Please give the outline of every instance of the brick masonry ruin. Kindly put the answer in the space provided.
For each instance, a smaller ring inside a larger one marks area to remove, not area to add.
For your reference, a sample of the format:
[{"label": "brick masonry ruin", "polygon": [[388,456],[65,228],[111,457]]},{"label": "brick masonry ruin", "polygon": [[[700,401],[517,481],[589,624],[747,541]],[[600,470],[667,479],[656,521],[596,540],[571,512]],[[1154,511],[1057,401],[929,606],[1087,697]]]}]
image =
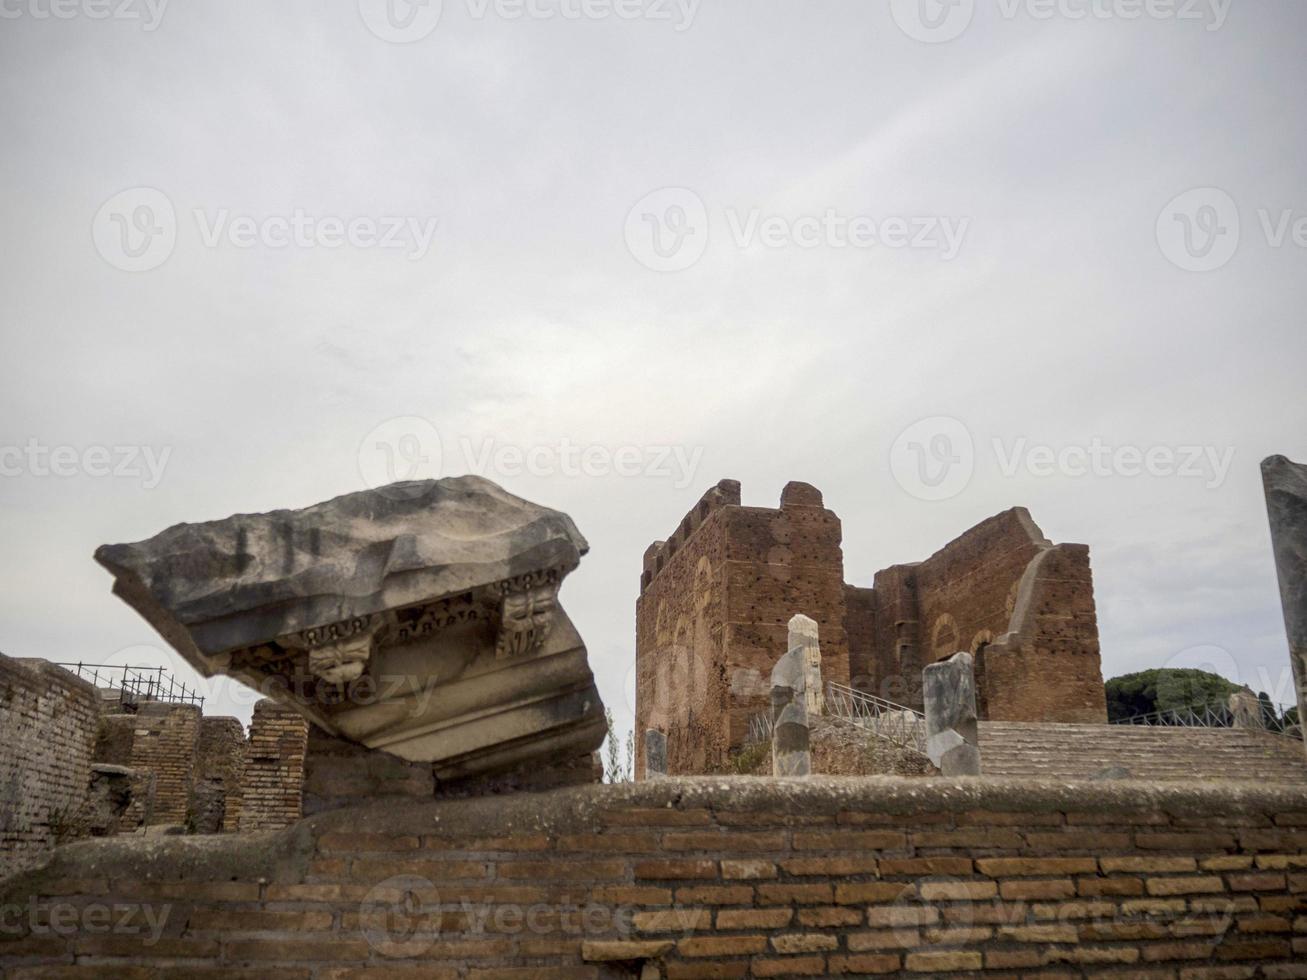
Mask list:
[{"label": "brick masonry ruin", "polygon": [[97,741],[98,697],[95,687],[44,661],[11,659],[0,654],[0,812],[0,878],[35,863],[58,842],[65,838],[89,798],[92,762]]},{"label": "brick masonry ruin", "polygon": [[[1196,733],[1048,722],[1048,717],[1103,720],[1087,550],[1050,544],[1020,509],[991,518],[923,563],[886,570],[865,590],[844,583],[840,523],[811,486],[787,485],[780,509],[741,508],[737,484],[715,487],[668,544],[651,548],[641,589],[638,731],[668,732],[669,768],[714,765],[777,686],[782,709],[808,709],[808,676],[872,687],[949,658],[967,633],[978,639],[952,666],[987,660],[988,715],[1027,714],[1036,720],[985,720],[978,725],[986,776],[764,778],[678,775],[625,785],[595,785],[594,756],[533,754],[510,765],[512,730],[495,769],[449,779],[444,747],[423,759],[404,758],[306,723],[293,699],[257,703],[247,740],[235,719],[206,718],[191,704],[118,703],[58,667],[0,659],[0,732],[21,750],[4,768],[6,877],[0,877],[0,975],[25,980],[88,976],[311,980],[695,980],[872,975],[1201,979],[1307,977],[1307,785],[1297,744],[1262,730]],[[969,742],[976,726],[970,685],[945,724]],[[1126,743],[1141,756],[1129,778],[1101,776]],[[502,691],[480,705],[454,705],[453,741]],[[129,786],[131,805],[109,822],[101,812]],[[178,815],[198,835],[176,835]]]},{"label": "brick masonry ruin", "polygon": [[845,583],[840,518],[824,506],[821,492],[805,483],[788,483],[776,509],[741,506],[739,482],[725,479],[705,493],[668,539],[646,549],[637,606],[635,759],[641,771],[645,730],[666,732],[670,773],[702,773],[723,766],[730,751],[743,743],[750,719],[766,710],[768,675],[786,640],[786,622],[800,612],[819,624],[823,678],[921,709],[921,668],[962,650],[974,654],[981,719],[1036,722],[1104,722],[1106,711],[1088,547],[1048,542],[1024,508],[1013,508],[982,522],[922,562],[893,566],[876,573],[871,589]]},{"label": "brick masonry ruin", "polygon": [[36,929],[0,939],[0,970],[18,980],[80,975],[366,980],[392,976],[444,980],[611,980],[883,975],[1199,978],[1302,977],[1307,956],[1307,788],[1068,783],[1064,781],[699,779],[674,777],[641,784],[567,789],[541,796],[376,805],[318,815],[275,834],[161,840],[147,851],[121,839],[83,842],[61,849],[46,867],[0,885],[0,904],[29,910],[38,924],[58,908],[130,910],[129,927],[107,934],[86,914],[67,914],[64,930]]},{"label": "brick masonry ruin", "polygon": [[248,740],[243,725],[232,717],[204,717],[196,704],[145,700],[125,706],[118,691],[98,688],[69,671],[43,660],[0,657],[0,739],[5,747],[0,764],[0,877],[42,862],[55,845],[85,837],[138,833],[154,828],[203,833],[282,828],[300,818],[307,723],[300,715],[267,699],[256,704]]}]

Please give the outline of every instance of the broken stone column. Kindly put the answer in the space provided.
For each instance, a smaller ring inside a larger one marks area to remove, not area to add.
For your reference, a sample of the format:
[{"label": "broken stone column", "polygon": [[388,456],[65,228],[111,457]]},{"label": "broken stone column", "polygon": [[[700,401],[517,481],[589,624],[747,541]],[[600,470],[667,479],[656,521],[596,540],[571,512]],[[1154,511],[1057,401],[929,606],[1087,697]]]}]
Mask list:
[{"label": "broken stone column", "polygon": [[666,735],[660,731],[652,729],[646,730],[644,739],[645,761],[645,779],[651,779],[664,778],[667,774],[667,742]]},{"label": "broken stone column", "polygon": [[1290,652],[1300,731],[1307,744],[1307,464],[1295,463],[1278,454],[1263,460],[1261,467],[1283,611]]},{"label": "broken stone column", "polygon": [[512,496],[486,479],[469,476],[433,481],[414,481],[346,495],[304,509],[240,515],[206,523],[177,525],[144,542],[101,546],[95,558],[115,576],[114,592],[141,613],[202,675],[229,674],[297,711],[329,734],[415,762],[431,762],[437,780],[448,780],[589,754],[607,734],[604,713],[580,636],[558,602],[559,585],[589,547],[567,515]]},{"label": "broken stone column", "polygon": [[1230,696],[1227,703],[1232,717],[1232,727],[1243,729],[1265,729],[1265,724],[1262,711],[1262,702],[1248,690],[1234,691]]},{"label": "broken stone column", "polygon": [[788,622],[788,649],[802,648],[803,652],[805,680],[805,704],[808,717],[815,717],[824,714],[823,684],[821,677],[821,656],[818,638],[818,623],[804,614],[797,614]]},{"label": "broken stone column", "polygon": [[927,754],[943,775],[979,775],[981,771],[973,655],[960,651],[948,659],[927,666],[923,671],[923,692],[927,737]]},{"label": "broken stone column", "polygon": [[806,704],[806,649],[800,646],[792,649],[779,659],[771,674],[771,705],[773,726],[772,745],[773,776],[808,776],[811,772],[808,714]]}]

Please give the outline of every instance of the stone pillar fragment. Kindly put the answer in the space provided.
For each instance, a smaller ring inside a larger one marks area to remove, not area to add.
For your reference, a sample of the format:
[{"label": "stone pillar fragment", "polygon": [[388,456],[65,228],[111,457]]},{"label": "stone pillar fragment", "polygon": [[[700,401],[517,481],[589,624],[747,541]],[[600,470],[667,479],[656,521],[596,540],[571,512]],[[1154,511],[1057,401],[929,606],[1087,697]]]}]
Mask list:
[{"label": "stone pillar fragment", "polygon": [[802,648],[803,652],[805,681],[805,704],[808,715],[812,717],[824,714],[824,687],[821,675],[821,655],[818,637],[820,628],[814,619],[802,614],[797,614],[791,618],[788,624],[788,649]]},{"label": "stone pillar fragment", "polygon": [[782,656],[773,669],[771,677],[771,704],[773,727],[772,746],[773,776],[808,776],[811,772],[811,759],[809,745],[809,729],[806,699],[806,656],[804,647],[795,647]]},{"label": "stone pillar fragment", "polygon": [[927,666],[923,671],[923,691],[927,736],[927,755],[944,775],[977,775],[981,773],[973,655],[960,651],[948,659]]},{"label": "stone pillar fragment", "polygon": [[651,779],[664,778],[667,774],[667,738],[663,732],[654,729],[650,729],[645,732],[644,742],[645,756],[645,779]]},{"label": "stone pillar fragment", "polygon": [[1295,463],[1278,454],[1263,460],[1261,467],[1284,618],[1290,651],[1300,731],[1307,742],[1307,464]]},{"label": "stone pillar fragment", "polygon": [[1262,712],[1262,702],[1248,690],[1239,690],[1230,695],[1227,704],[1232,716],[1232,727],[1243,729],[1264,729],[1265,725]]}]

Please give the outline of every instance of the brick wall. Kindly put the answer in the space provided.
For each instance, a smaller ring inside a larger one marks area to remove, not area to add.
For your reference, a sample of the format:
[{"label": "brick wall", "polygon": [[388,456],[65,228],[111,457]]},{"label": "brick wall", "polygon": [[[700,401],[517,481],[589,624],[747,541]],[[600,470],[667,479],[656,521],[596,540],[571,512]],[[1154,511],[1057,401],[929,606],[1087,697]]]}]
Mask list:
[{"label": "brick wall", "polygon": [[978,524],[922,562],[891,567],[875,574],[874,589],[848,589],[846,596],[853,673],[866,679],[864,690],[920,709],[920,669],[963,649],[976,655],[978,707],[984,719],[1015,721],[1103,722],[1106,714],[1092,577],[1087,546],[1048,542],[1024,508],[1013,508]]},{"label": "brick wall", "polygon": [[770,670],[786,648],[788,620],[798,612],[814,618],[819,624],[823,679],[848,683],[849,657],[845,626],[841,527],[838,517],[823,507],[820,492],[804,483],[787,484],[778,509],[740,507],[739,483],[724,480],[706,494],[666,542],[657,542],[646,552],[641,594],[637,604],[637,651],[636,758],[638,775],[643,775],[643,732],[651,727],[668,735],[668,772],[676,773],[706,772],[723,765],[730,750],[742,744],[750,717],[768,708]]},{"label": "brick wall", "polygon": [[[90,841],[62,848],[48,867],[0,887],[0,906],[23,911],[0,937],[0,967],[16,980],[83,975],[265,977],[287,980],[366,980],[391,976],[451,980],[612,980],[884,975],[1186,979],[1307,976],[1307,790],[1243,784],[1156,787],[1125,781],[1079,783],[960,780],[753,780],[716,777],[585,788],[496,799],[380,805],[322,814],[271,837]],[[89,910],[117,910],[106,930]]]},{"label": "brick wall", "polygon": [[245,756],[238,830],[247,831],[284,827],[301,817],[304,765],[309,723],[295,711],[270,699],[261,699],[254,708]]},{"label": "brick wall", "polygon": [[101,690],[101,707],[116,709],[101,715],[94,759],[98,763],[122,766],[132,769],[131,783],[131,799],[125,811],[118,820],[118,833],[133,832],[149,824],[153,811],[156,777],[150,770],[131,768],[137,721],[135,713],[117,712],[120,700],[106,701]]},{"label": "brick wall", "polygon": [[0,655],[0,877],[35,863],[76,820],[87,799],[97,730],[98,700],[94,687],[60,668],[41,660],[15,659]]},{"label": "brick wall", "polygon": [[181,825],[186,823],[192,790],[201,712],[197,705],[142,701],[136,708],[130,768],[154,773],[154,799],[146,823],[150,825],[172,824]]},{"label": "brick wall", "polygon": [[1101,723],[1107,719],[1088,547],[1066,543],[1043,551],[1031,563],[1020,582],[1009,632],[985,648],[979,659],[984,675],[982,689],[989,720]]},{"label": "brick wall", "polygon": [[787,484],[778,509],[741,507],[739,483],[725,479],[707,492],[666,541],[654,542],[645,553],[636,618],[636,771],[643,778],[643,733],[654,728],[668,735],[668,772],[684,774],[718,771],[744,740],[750,718],[767,710],[770,670],[785,649],[787,620],[799,611],[818,620],[824,677],[920,709],[922,667],[963,649],[976,654],[978,699],[982,717],[993,720],[1090,722],[1106,720],[1092,579],[1086,546],[1049,543],[1024,508],[1013,508],[978,524],[922,562],[893,566],[876,573],[872,588],[849,586],[843,580],[842,528],[838,517],[824,507],[820,492],[806,483]]},{"label": "brick wall", "polygon": [[196,832],[209,833],[234,830],[238,824],[246,743],[244,727],[237,718],[229,717],[203,717],[200,721],[189,821]]}]

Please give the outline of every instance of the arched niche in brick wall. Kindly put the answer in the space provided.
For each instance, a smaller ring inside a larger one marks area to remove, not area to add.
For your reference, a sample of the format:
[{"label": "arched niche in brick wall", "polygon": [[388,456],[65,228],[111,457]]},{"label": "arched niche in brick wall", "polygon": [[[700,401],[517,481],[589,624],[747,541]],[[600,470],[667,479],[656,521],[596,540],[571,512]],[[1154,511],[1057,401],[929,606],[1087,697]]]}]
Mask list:
[{"label": "arched niche in brick wall", "polygon": [[942,613],[935,621],[932,631],[932,642],[931,647],[934,661],[946,659],[959,651],[959,632],[955,621],[951,614]]}]

